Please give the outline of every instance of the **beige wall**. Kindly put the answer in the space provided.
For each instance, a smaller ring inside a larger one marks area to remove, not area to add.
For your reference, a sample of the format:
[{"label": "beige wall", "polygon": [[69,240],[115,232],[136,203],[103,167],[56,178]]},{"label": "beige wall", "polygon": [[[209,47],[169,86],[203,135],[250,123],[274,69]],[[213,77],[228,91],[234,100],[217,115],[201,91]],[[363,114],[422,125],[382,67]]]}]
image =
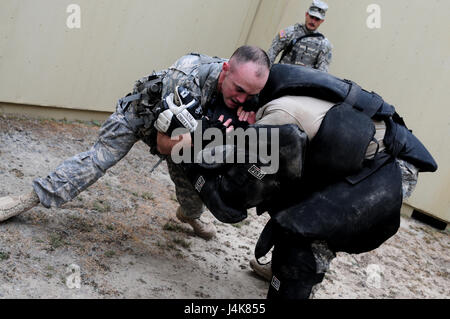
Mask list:
[{"label": "beige wall", "polygon": [[[280,29],[299,21],[304,21],[304,13],[311,1],[271,0],[193,0],[189,1],[115,0],[52,0],[1,0],[0,8],[0,102],[4,102],[112,112],[117,99],[130,90],[135,80],[153,70],[165,68],[181,55],[191,51],[227,57],[242,43],[255,44],[267,50],[273,37]],[[450,222],[450,148],[446,145],[450,135],[450,109],[447,105],[450,98],[450,50],[448,13],[450,9],[450,1],[430,0],[328,0],[330,8],[325,22],[319,29],[334,43],[333,58],[330,72],[339,77],[354,80],[367,89],[374,90],[395,106],[405,119],[408,125],[434,155],[439,165],[439,172],[421,174],[417,188],[408,205]],[[71,2],[81,5],[81,29],[67,29],[66,24],[66,8]],[[368,4],[377,3],[381,9],[381,29],[369,29],[366,24]]]},{"label": "beige wall", "polygon": [[[1,0],[0,5],[0,101],[7,102],[92,110],[113,111],[117,100],[131,90],[135,80],[155,70],[166,68],[182,55],[191,52],[198,52],[227,57],[233,52],[234,48],[244,43],[258,6],[259,0],[233,0],[221,1],[199,0],[94,0]],[[77,3],[81,9],[81,29],[69,29],[66,25],[67,14],[66,9],[70,3]]]},{"label": "beige wall", "polygon": [[[396,107],[397,111],[403,116],[407,124],[426,146],[435,158],[439,166],[437,173],[425,173],[420,175],[418,186],[407,203],[420,211],[427,212],[446,221],[450,221],[450,148],[447,143],[450,138],[450,76],[450,39],[449,35],[450,23],[447,16],[450,11],[450,1],[430,0],[327,0],[330,8],[325,21],[318,30],[325,34],[333,44],[333,60],[329,72],[341,78],[351,79],[367,89],[375,91]],[[311,1],[279,1],[263,0],[252,30],[248,38],[248,42],[268,49],[275,34],[279,30],[295,23],[304,21],[304,14]],[[378,4],[381,10],[381,29],[369,29],[365,23],[370,14],[366,11],[368,6],[373,3]]]}]

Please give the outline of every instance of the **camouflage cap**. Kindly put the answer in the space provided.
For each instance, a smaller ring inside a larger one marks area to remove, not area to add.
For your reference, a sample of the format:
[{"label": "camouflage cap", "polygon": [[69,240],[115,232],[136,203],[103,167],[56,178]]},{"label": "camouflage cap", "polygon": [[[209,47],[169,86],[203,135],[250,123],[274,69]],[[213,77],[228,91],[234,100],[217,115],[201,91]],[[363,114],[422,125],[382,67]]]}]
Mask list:
[{"label": "camouflage cap", "polygon": [[325,18],[325,14],[328,9],[328,5],[324,2],[319,0],[313,0],[313,1],[309,9],[308,14],[312,16],[316,17],[322,20]]}]

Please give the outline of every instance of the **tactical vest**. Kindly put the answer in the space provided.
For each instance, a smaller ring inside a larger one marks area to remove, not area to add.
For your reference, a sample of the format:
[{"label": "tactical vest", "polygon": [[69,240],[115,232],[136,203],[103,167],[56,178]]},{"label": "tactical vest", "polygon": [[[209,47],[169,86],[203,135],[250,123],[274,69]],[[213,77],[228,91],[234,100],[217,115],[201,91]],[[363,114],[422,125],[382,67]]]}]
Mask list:
[{"label": "tactical vest", "polygon": [[[301,45],[303,39],[308,38],[324,38],[324,35],[318,32],[314,33],[306,34],[300,37],[294,38],[283,51],[283,53],[280,58],[279,63],[283,63],[283,59],[289,54],[291,53],[290,62],[285,61],[284,63],[296,64],[299,59],[303,64],[307,66],[312,66],[316,63],[319,52],[320,46],[314,45],[308,47],[305,43],[305,49],[293,51],[296,44]],[[306,51],[311,50],[315,50],[315,55],[310,57],[308,56],[304,62],[303,60],[303,56],[298,59],[298,52],[303,52],[312,54]]]},{"label": "tactical vest", "polygon": [[[163,80],[169,71],[165,70],[159,72],[155,72],[136,81],[132,92],[118,101],[118,110],[125,114],[128,122],[137,136],[145,143],[150,146],[150,150],[152,154],[157,154],[156,145],[156,131],[154,127],[154,123],[162,109],[161,103],[163,90]],[[199,87],[199,92],[203,88],[210,72],[211,65],[223,62],[223,59],[216,57],[211,57],[204,55],[191,52],[190,56],[197,56],[198,62],[187,65],[177,65],[178,60],[171,68],[179,71],[185,74],[187,80],[192,81]],[[202,104],[195,110],[195,114],[199,117],[203,114]],[[206,98],[201,95],[202,100]]]},{"label": "tactical vest", "polygon": [[[376,92],[368,92],[352,81],[340,79],[327,73],[299,66],[282,64],[276,64],[272,67],[267,84],[260,94],[261,106],[272,100],[285,95],[300,95],[309,96],[328,101],[336,104],[326,115],[317,134],[309,147],[307,160],[312,170],[329,173],[341,177],[346,176],[350,182],[356,183],[371,174],[389,159],[381,154],[367,166],[364,157],[368,144],[372,141],[375,131],[372,119],[377,120],[383,120],[386,124],[386,133],[383,141],[386,147],[386,152],[392,157],[397,157],[409,162],[414,165],[422,172],[428,171],[433,172],[437,170],[437,165],[432,156],[418,139],[407,128],[403,120],[395,111],[394,107],[386,102]],[[361,171],[364,165],[365,169]]]}]

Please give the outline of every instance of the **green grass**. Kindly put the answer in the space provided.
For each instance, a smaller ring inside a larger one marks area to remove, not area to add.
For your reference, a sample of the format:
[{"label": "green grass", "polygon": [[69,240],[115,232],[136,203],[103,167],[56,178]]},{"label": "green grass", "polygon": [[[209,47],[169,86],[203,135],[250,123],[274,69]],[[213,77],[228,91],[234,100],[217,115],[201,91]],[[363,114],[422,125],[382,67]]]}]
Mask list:
[{"label": "green grass", "polygon": [[184,248],[189,248],[191,245],[191,243],[181,238],[173,238],[172,240],[175,244]]},{"label": "green grass", "polygon": [[10,255],[10,253],[6,252],[1,252],[0,250],[0,261],[6,260],[9,259]]},{"label": "green grass", "polygon": [[52,249],[56,249],[61,247],[67,243],[63,240],[63,239],[61,235],[57,234],[51,234],[49,237],[49,243]]},{"label": "green grass", "polygon": [[238,223],[232,224],[231,225],[236,228],[241,228],[243,226],[249,225],[250,223],[250,221],[248,220],[244,220]]},{"label": "green grass", "polygon": [[116,253],[114,251],[110,250],[108,251],[106,251],[104,255],[109,258],[113,257],[113,255],[114,257]]},{"label": "green grass", "polygon": [[145,192],[141,194],[141,197],[146,200],[154,200],[154,196],[151,194],[147,192]]},{"label": "green grass", "polygon": [[178,232],[186,232],[185,227],[184,229],[181,225],[174,223],[168,222],[163,226],[163,230]]},{"label": "green grass", "polygon": [[101,213],[109,212],[111,209],[111,207],[109,203],[106,203],[102,200],[97,200],[99,201],[95,201],[93,205],[93,209]]}]

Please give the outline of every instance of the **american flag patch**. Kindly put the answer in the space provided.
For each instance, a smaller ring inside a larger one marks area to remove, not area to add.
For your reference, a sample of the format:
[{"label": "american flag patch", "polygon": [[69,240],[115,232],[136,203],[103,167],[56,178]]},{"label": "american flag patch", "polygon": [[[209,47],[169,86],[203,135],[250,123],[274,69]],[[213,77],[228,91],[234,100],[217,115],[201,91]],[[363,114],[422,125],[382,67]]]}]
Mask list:
[{"label": "american flag patch", "polygon": [[279,34],[280,38],[281,38],[285,37],[286,33],[284,29],[280,31]]}]

